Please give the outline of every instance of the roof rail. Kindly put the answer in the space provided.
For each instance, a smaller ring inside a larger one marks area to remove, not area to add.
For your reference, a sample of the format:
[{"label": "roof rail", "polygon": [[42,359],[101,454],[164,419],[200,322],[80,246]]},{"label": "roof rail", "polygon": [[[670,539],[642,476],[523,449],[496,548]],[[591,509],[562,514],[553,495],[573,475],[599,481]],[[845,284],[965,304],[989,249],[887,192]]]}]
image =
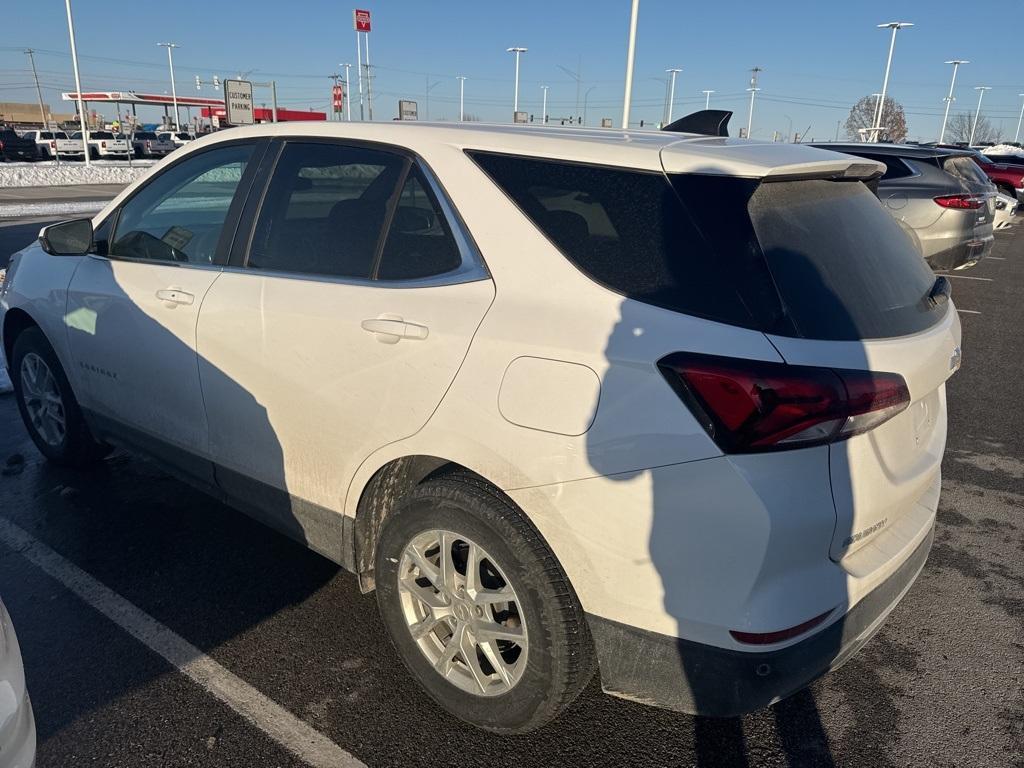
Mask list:
[{"label": "roof rail", "polygon": [[707,109],[695,112],[678,119],[663,127],[663,131],[728,137],[728,123],[733,113],[732,111]]}]

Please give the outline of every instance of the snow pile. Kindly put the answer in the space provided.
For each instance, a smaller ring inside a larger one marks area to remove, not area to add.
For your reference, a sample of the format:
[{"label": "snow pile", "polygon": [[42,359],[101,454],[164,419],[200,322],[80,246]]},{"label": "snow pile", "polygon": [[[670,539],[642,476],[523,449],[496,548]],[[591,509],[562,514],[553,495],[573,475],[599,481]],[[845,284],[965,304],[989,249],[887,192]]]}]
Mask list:
[{"label": "snow pile", "polygon": [[109,200],[86,201],[52,202],[41,202],[6,204],[0,204],[0,218],[7,217],[60,216],[91,215],[97,213],[108,204]]},{"label": "snow pile", "polygon": [[981,150],[983,154],[990,155],[1015,155],[1024,159],[1024,149],[1012,145],[1002,144],[992,146],[990,147],[986,147]]},{"label": "snow pile", "polygon": [[125,163],[94,163],[87,167],[82,163],[62,162],[59,166],[53,162],[41,163],[12,163],[0,165],[0,188],[58,186],[84,184],[128,184],[146,174],[155,161],[134,161],[131,168]]}]

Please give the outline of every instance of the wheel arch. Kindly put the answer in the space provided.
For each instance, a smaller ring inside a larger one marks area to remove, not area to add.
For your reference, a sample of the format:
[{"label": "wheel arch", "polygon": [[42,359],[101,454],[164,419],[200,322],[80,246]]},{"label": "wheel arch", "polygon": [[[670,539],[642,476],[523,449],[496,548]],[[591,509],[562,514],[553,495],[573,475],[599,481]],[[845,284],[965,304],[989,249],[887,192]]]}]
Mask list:
[{"label": "wheel arch", "polygon": [[16,307],[10,309],[5,313],[2,332],[2,344],[5,357],[10,365],[16,338],[26,329],[32,327],[40,327],[33,317],[23,309]]}]

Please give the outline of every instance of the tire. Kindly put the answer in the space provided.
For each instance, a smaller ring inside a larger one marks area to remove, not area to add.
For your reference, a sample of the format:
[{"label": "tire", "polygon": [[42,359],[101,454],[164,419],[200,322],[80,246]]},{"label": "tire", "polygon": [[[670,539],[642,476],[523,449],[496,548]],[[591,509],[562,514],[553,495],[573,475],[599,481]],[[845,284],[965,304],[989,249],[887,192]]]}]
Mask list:
[{"label": "tire", "polygon": [[[111,452],[111,448],[95,440],[91,434],[63,369],[53,349],[40,329],[31,326],[20,333],[14,343],[10,372],[18,408],[29,435],[39,450],[49,461],[60,465],[82,467],[95,463]],[[39,415],[36,404],[41,399],[37,396],[40,391],[48,392],[60,401],[50,409],[58,411],[64,425],[63,430],[54,429],[51,419]],[[43,373],[49,373],[48,380]]]},{"label": "tire", "polygon": [[[406,667],[438,704],[456,717],[482,729],[504,734],[530,732],[555,718],[584,688],[596,670],[591,638],[582,608],[561,566],[534,526],[507,497],[474,475],[459,472],[427,481],[412,490],[385,521],[375,556],[375,576],[378,605],[393,644]],[[444,533],[454,567],[453,582],[468,589],[440,591],[432,582],[444,581],[440,573],[440,545],[435,555],[429,545]],[[465,640],[475,657],[476,675],[460,648],[448,664],[443,657],[459,636]],[[476,547],[478,584],[490,592],[474,589],[468,582],[469,547]],[[427,621],[425,604],[400,583],[400,575],[407,577],[402,581],[437,602]],[[416,545],[427,571],[409,555],[409,545]],[[491,639],[487,627],[518,639]],[[419,628],[433,627],[415,639],[411,627],[420,619]],[[490,661],[499,652],[504,674]],[[435,669],[435,661],[449,667],[447,676]],[[514,600],[496,601],[493,596],[511,594]],[[433,580],[423,575],[432,569]]]}]

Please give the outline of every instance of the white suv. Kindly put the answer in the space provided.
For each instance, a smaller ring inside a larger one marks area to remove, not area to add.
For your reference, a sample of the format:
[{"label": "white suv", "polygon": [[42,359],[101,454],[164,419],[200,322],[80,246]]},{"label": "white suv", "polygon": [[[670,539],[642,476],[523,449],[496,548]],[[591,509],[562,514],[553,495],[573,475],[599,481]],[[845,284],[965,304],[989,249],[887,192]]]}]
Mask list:
[{"label": "white suv", "polygon": [[140,451],[354,572],[365,590],[375,589],[385,625],[407,668],[442,706],[466,721],[497,732],[525,732],[553,718],[584,686],[596,668],[610,694],[690,712],[727,716],[767,706],[843,662],[868,640],[913,582],[930,551],[946,434],[945,382],[959,364],[960,325],[944,278],[936,278],[865,184],[883,166],[825,150],[684,134],[466,125],[313,123],[266,125],[222,132],[193,142],[109,204],[96,218],[53,225],[14,259],[0,298],[4,345],[25,424],[42,453],[57,463],[96,461],[114,444]]}]

